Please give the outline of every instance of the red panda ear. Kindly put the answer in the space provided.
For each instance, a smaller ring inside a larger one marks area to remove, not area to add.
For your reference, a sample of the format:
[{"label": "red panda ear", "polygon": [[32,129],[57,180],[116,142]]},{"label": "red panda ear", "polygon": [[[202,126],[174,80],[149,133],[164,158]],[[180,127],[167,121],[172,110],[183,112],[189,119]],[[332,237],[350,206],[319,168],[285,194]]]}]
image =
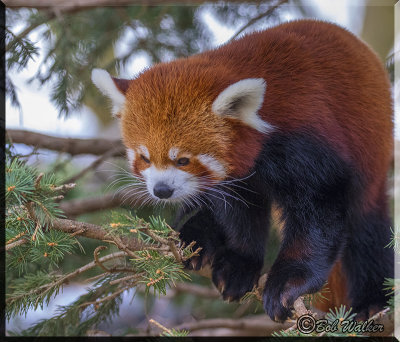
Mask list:
[{"label": "red panda ear", "polygon": [[105,95],[111,99],[113,105],[112,112],[114,116],[119,117],[119,113],[124,105],[126,92],[129,86],[130,81],[125,79],[120,79],[112,77],[110,75],[107,71],[100,69],[92,69],[92,81],[101,92]]},{"label": "red panda ear", "polygon": [[237,119],[241,121],[245,124],[263,133],[268,132],[272,130],[272,126],[260,118],[257,113],[262,105],[266,88],[266,83],[264,79],[260,78],[251,78],[247,79],[244,79],[229,86],[219,94],[215,101],[213,102],[212,109],[215,113],[223,117],[228,117]]}]

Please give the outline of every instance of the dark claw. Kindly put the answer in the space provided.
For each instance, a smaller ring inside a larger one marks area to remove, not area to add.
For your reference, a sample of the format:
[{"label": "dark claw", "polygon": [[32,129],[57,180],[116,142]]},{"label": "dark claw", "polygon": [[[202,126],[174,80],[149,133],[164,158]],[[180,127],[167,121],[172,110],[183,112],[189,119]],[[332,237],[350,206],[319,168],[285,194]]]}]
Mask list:
[{"label": "dark claw", "polygon": [[215,256],[213,264],[212,281],[221,293],[224,300],[237,301],[241,299],[246,293],[251,291],[258,280],[262,264],[261,262],[256,262],[250,258],[245,257],[230,250],[224,248],[219,250],[218,251]]}]

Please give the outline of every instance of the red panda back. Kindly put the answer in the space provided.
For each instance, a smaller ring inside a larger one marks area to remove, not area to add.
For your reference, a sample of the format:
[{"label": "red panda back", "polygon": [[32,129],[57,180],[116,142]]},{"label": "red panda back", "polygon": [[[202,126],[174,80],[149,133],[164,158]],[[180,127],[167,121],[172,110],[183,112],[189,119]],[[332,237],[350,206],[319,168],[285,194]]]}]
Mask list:
[{"label": "red panda back", "polygon": [[[258,113],[262,119],[277,129],[284,132],[299,131],[312,132],[337,151],[342,158],[358,168],[363,175],[367,184],[364,209],[372,208],[381,200],[387,172],[392,158],[392,133],[393,129],[390,84],[382,63],[370,48],[348,31],[333,24],[311,20],[302,20],[283,24],[267,30],[250,34],[216,49],[191,57],[157,65],[141,75],[132,83],[127,93],[127,106],[137,104],[148,109],[153,115],[147,119],[159,124],[161,117],[160,111],[174,117],[177,122],[180,115],[185,121],[185,128],[196,136],[193,140],[187,133],[187,141],[195,140],[198,146],[216,146],[218,141],[225,141],[213,153],[226,160],[233,176],[244,176],[251,168],[261,148],[263,139],[268,139],[268,135],[263,136],[258,132],[246,126],[232,122],[230,127],[212,115],[210,106],[216,98],[227,86],[246,78],[262,78],[266,80],[267,88],[263,104]],[[206,140],[202,141],[196,132],[208,132]],[[174,131],[169,129],[169,141],[174,141]],[[129,132],[123,135],[129,140]],[[127,116],[126,122],[133,121]]]},{"label": "red panda back", "polygon": [[268,30],[251,34],[216,50],[205,53],[196,58],[208,58],[217,67],[221,65],[230,71],[230,79],[237,80],[248,77],[263,77],[267,83],[267,89],[263,106],[258,113],[262,118],[280,130],[286,131],[303,130],[316,133],[339,152],[343,158],[359,168],[364,175],[368,184],[365,208],[374,207],[376,202],[381,200],[382,187],[385,186],[386,174],[392,159],[393,142],[392,137],[393,126],[392,115],[392,105],[389,80],[381,62],[375,53],[365,44],[349,32],[333,24],[311,20],[304,20],[286,23]]}]

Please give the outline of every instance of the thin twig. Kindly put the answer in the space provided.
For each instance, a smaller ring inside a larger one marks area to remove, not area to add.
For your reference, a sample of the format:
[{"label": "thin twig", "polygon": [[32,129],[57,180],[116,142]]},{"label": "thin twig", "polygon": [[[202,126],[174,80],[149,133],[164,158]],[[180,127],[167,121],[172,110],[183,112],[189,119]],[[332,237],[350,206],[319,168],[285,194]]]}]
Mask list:
[{"label": "thin twig", "polygon": [[143,228],[142,230],[145,234],[149,235],[152,239],[162,244],[167,245],[169,244],[169,242],[168,240],[161,237],[156,234],[148,228]]},{"label": "thin twig", "polygon": [[137,273],[133,275],[131,275],[117,279],[110,281],[109,284],[112,285],[118,284],[118,283],[127,281],[133,279],[135,279],[145,274],[144,272],[140,272],[142,273]]},{"label": "thin twig", "polygon": [[310,312],[305,306],[302,295],[301,296],[297,298],[294,303],[293,306],[297,317],[301,317],[302,315],[309,314]]},{"label": "thin twig", "polygon": [[120,249],[124,251],[130,256],[134,258],[136,258],[136,256],[122,241],[119,237],[115,236],[116,237],[112,237],[113,240],[118,247]]},{"label": "thin twig", "polygon": [[168,242],[168,246],[169,246],[171,251],[175,258],[178,263],[181,263],[182,261],[181,255],[180,255],[176,246],[175,241],[171,240],[169,241]]},{"label": "thin twig", "polygon": [[256,23],[258,21],[265,17],[267,17],[271,15],[278,7],[287,2],[289,1],[287,0],[280,0],[277,4],[271,7],[266,11],[253,18],[247,23],[243,26],[229,39],[227,43],[231,42],[236,38],[245,30],[249,27]]},{"label": "thin twig", "polygon": [[55,192],[61,191],[59,192],[65,192],[74,188],[75,188],[76,184],[74,183],[67,183],[57,187],[51,187],[51,190]]},{"label": "thin twig", "polygon": [[[182,257],[182,261],[185,261],[193,257],[194,256],[198,256],[200,252],[203,248],[202,247],[198,247],[196,250],[189,255],[188,256],[184,256]],[[186,248],[189,250],[190,249],[196,244],[196,241],[192,241]],[[184,244],[181,248],[181,250],[185,249]]]},{"label": "thin twig", "polygon": [[372,320],[376,321],[374,320],[378,320],[380,319],[390,311],[390,307],[389,307],[375,314],[371,317],[369,318],[370,322]]},{"label": "thin twig", "polygon": [[89,278],[83,281],[86,283],[90,283],[96,280],[108,275],[109,274],[108,272],[104,272],[104,273],[99,274],[95,276]]},{"label": "thin twig", "polygon": [[42,226],[40,224],[37,220],[36,225],[36,226],[33,234],[31,238],[32,241],[36,241],[36,236],[40,227]]},{"label": "thin twig", "polygon": [[[293,305],[294,307],[295,313],[297,317],[298,318],[306,314],[312,314],[312,312],[306,308],[304,304],[303,297],[301,296],[297,298]],[[296,320],[295,324],[285,330],[285,332],[289,332],[297,329],[297,322]]]},{"label": "thin twig", "polygon": [[87,302],[79,305],[79,307],[85,307],[91,305],[97,306],[98,305],[103,302],[113,299],[126,290],[130,288],[130,286],[128,286],[123,288],[122,288],[111,294],[99,300],[90,302]]},{"label": "thin twig", "polygon": [[8,251],[16,247],[24,244],[28,242],[28,240],[24,238],[14,242],[7,245],[6,246],[6,251]]},{"label": "thin twig", "polygon": [[[66,275],[61,277],[57,280],[53,282],[39,287],[27,293],[15,297],[11,297],[6,300],[7,303],[12,302],[21,298],[27,296],[37,293],[45,289],[43,293],[48,292],[52,287],[61,285],[72,278],[97,266],[98,265],[93,261]],[[126,253],[121,251],[119,252],[112,253],[99,259],[103,263],[110,260],[117,258],[125,257]]]},{"label": "thin twig", "polygon": [[175,330],[188,330],[192,332],[199,330],[209,329],[224,328],[231,329],[235,331],[241,330],[242,331],[247,331],[253,334],[262,335],[266,336],[274,331],[275,331],[287,328],[288,326],[287,322],[283,323],[278,323],[271,320],[268,316],[263,314],[264,315],[251,316],[239,319],[223,318],[206,319],[192,322],[186,322],[174,327]]},{"label": "thin twig", "polygon": [[27,230],[23,232],[18,234],[14,237],[10,239],[6,242],[6,245],[8,245],[19,239],[27,233],[28,232]]},{"label": "thin twig", "polygon": [[107,267],[103,265],[103,263],[99,260],[98,255],[101,250],[104,250],[108,248],[105,246],[98,246],[94,251],[94,260],[96,264],[100,267],[106,272],[111,273],[111,270],[107,268]]},{"label": "thin twig", "polygon": [[156,326],[162,330],[170,335],[172,335],[172,331],[161,324],[153,319],[150,319],[149,322],[150,323]]},{"label": "thin twig", "polygon": [[115,156],[116,154],[121,152],[121,150],[120,146],[118,146],[111,149],[104,154],[98,158],[88,166],[79,172],[75,175],[66,180],[65,183],[75,183],[78,179],[82,178],[85,174],[92,170],[94,170],[106,160],[110,158]]},{"label": "thin twig", "polygon": [[40,186],[40,182],[44,175],[44,173],[40,173],[37,177],[34,183],[34,186],[36,190],[38,190]]}]

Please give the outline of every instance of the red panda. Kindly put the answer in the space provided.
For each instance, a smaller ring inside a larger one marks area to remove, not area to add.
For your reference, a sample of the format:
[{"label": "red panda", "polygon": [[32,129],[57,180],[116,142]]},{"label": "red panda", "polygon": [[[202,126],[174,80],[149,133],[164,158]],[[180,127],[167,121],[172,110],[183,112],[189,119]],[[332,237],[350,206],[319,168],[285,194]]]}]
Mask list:
[{"label": "red panda", "polygon": [[268,274],[263,296],[264,308],[271,318],[280,321],[290,317],[292,305],[298,296],[319,291],[330,275],[341,288],[341,298],[336,296],[336,305],[345,300],[363,318],[385,305],[384,278],[393,276],[393,252],[385,246],[390,240],[390,223],[386,191],[387,173],[392,159],[393,139],[392,105],[389,80],[382,64],[372,50],[352,34],[334,24],[311,20],[301,20],[282,24],[264,31],[250,34],[210,51],[154,66],[131,80],[118,79],[99,69],[92,70],[92,79],[96,86],[113,101],[113,113],[120,117],[123,141],[126,146],[130,169],[139,181],[138,194],[153,202],[173,202],[201,209],[182,228],[179,235],[184,242],[196,241],[203,249],[200,256],[188,261],[186,267],[197,269],[209,262],[212,266],[212,279],[221,292],[224,299],[238,300],[257,283],[262,268],[272,203],[280,208],[283,225],[283,236],[278,256]]}]

